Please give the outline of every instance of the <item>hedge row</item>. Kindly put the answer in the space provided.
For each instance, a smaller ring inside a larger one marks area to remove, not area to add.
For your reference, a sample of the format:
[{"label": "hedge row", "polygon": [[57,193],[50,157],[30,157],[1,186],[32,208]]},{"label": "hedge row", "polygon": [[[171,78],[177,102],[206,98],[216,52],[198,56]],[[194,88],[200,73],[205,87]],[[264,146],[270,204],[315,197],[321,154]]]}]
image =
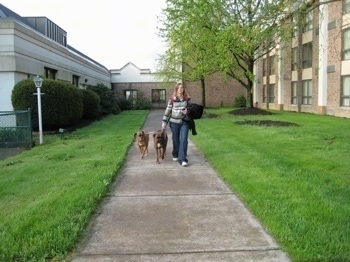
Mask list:
[{"label": "hedge row", "polygon": [[[63,128],[74,124],[83,119],[95,119],[101,115],[116,114],[120,112],[117,102],[112,91],[102,84],[96,86],[89,86],[86,90],[78,88],[71,83],[47,79],[42,82],[41,93],[42,123],[45,130],[54,130],[58,128]],[[19,82],[14,87],[11,99],[14,110],[27,110],[29,107],[32,111],[32,117],[33,129],[38,130],[38,119],[37,90],[32,79],[28,79]]]}]

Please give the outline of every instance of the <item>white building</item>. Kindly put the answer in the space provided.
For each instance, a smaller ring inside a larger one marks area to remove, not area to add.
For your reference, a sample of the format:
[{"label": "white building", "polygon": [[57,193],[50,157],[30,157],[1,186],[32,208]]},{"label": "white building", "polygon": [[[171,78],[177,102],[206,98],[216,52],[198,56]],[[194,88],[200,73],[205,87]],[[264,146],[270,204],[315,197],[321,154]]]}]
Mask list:
[{"label": "white building", "polygon": [[140,69],[134,64],[130,62],[119,69],[115,69],[111,70],[111,81],[112,89],[117,97],[123,97],[127,99],[136,99],[142,93],[146,98],[151,100],[153,108],[165,108],[169,98],[172,94],[175,86],[175,82],[163,82],[159,79],[155,73],[153,73],[148,69]]},{"label": "white building", "polygon": [[24,79],[32,78],[39,74],[44,78],[70,82],[80,88],[87,84],[92,85],[103,84],[111,89],[111,78],[110,71],[105,67],[67,44],[67,33],[61,28],[46,17],[22,17],[0,4],[0,111],[12,111],[11,95],[14,85]]}]

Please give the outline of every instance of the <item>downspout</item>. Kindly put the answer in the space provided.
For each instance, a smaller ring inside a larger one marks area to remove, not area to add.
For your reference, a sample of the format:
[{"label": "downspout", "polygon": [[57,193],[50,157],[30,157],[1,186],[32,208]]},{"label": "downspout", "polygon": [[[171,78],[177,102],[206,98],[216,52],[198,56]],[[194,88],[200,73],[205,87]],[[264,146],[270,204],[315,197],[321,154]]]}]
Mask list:
[{"label": "downspout", "polygon": [[324,4],[319,6],[319,53],[318,62],[319,66],[318,71],[319,69],[318,76],[318,114],[324,115],[326,114],[327,100],[327,86],[328,78],[327,74],[328,56],[328,4]]},{"label": "downspout", "polygon": [[279,45],[277,48],[277,69],[276,67],[277,75],[277,92],[278,98],[277,102],[278,104],[279,110],[283,110],[284,102],[284,89],[283,80],[282,73],[283,75],[282,60],[283,60],[282,49]]}]

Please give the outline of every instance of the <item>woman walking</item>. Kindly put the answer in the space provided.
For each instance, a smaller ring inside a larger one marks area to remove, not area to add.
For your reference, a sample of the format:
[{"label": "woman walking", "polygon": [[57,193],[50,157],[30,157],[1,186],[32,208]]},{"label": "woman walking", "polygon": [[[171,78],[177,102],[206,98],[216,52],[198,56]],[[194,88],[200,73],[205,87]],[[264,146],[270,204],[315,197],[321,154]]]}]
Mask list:
[{"label": "woman walking", "polygon": [[162,129],[166,129],[168,123],[172,133],[173,150],[172,153],[173,161],[177,161],[184,167],[188,166],[187,152],[188,144],[188,133],[190,128],[189,123],[182,120],[183,115],[187,115],[187,108],[186,108],[190,101],[190,96],[186,93],[185,88],[182,83],[178,83],[175,87],[173,95],[169,98],[168,103],[163,116],[162,123]]}]

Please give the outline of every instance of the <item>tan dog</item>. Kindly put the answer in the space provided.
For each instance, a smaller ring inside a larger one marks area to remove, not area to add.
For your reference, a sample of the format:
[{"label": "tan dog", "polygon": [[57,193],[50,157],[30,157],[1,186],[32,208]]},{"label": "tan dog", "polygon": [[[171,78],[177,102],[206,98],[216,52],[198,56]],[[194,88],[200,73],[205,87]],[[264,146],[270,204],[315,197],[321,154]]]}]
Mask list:
[{"label": "tan dog", "polygon": [[149,133],[143,130],[141,130],[134,134],[134,138],[139,148],[140,155],[142,159],[148,154],[148,149],[149,137]]},{"label": "tan dog", "polygon": [[160,164],[160,162],[159,158],[164,159],[166,154],[166,150],[168,139],[168,138],[167,134],[165,130],[157,130],[153,135],[154,149],[155,147],[156,153],[156,163]]}]

